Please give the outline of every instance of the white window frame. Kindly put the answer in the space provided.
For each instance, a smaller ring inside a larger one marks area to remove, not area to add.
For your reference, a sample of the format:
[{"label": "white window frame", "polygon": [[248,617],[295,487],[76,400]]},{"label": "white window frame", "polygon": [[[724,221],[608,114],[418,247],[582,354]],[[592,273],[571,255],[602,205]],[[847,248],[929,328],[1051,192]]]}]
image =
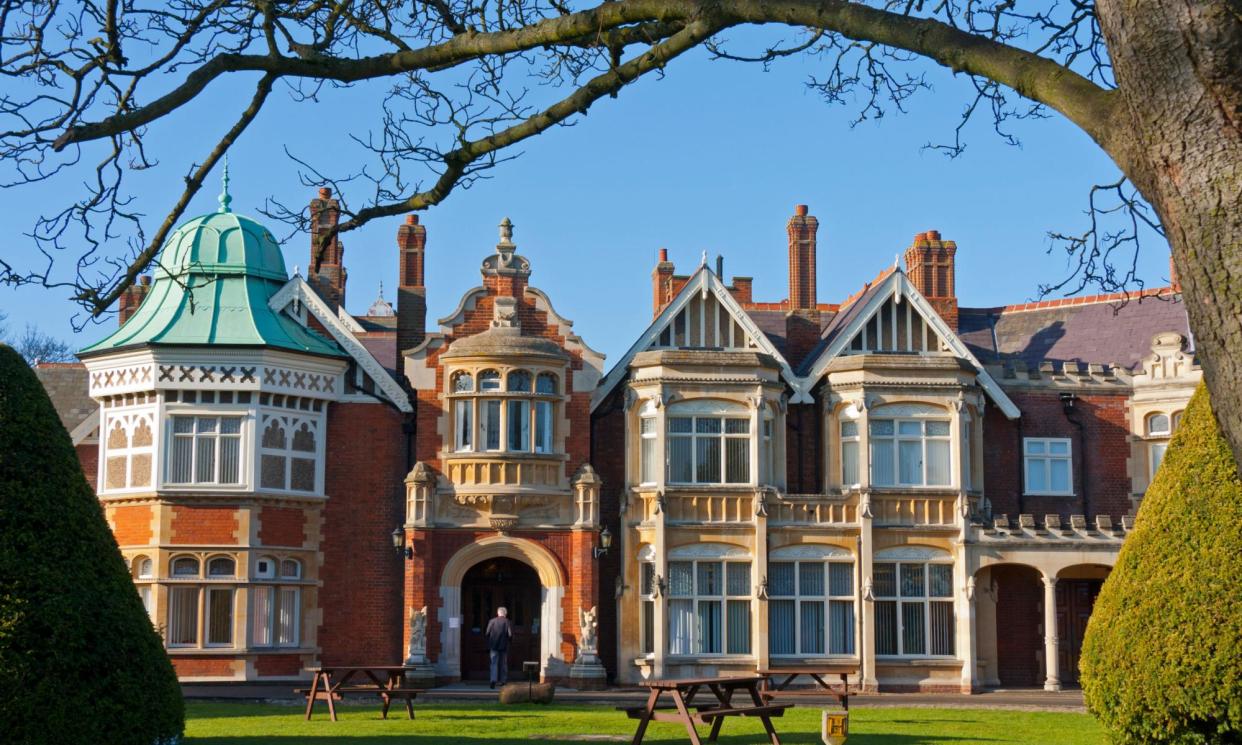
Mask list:
[{"label": "white window frame", "polygon": [[[773,575],[773,565],[788,564],[793,566],[793,594],[778,594],[770,581],[768,588],[769,618],[768,640],[770,656],[777,659],[822,658],[853,659],[858,655],[858,609],[857,604],[855,567],[853,558],[812,559],[793,559],[769,558],[769,581]],[[794,628],[793,653],[777,653],[771,649],[773,634],[771,625],[773,616],[771,606],[773,601],[792,601],[794,610]],[[821,603],[824,609],[822,652],[817,654],[803,650],[802,607],[803,603]],[[848,631],[850,651],[834,653],[831,648],[832,637],[831,608],[834,602],[850,602],[850,627]],[[803,595],[801,577],[802,566],[816,565],[823,567],[823,593],[819,595]],[[831,574],[833,565],[848,567],[850,579],[850,591],[845,594],[831,594]]]},{"label": "white window frame", "polygon": [[[265,408],[259,410],[255,439],[258,446],[257,472],[258,488],[263,491],[272,491],[295,494],[323,494],[323,454],[325,447],[324,436],[326,430],[322,416],[308,416],[306,412],[287,409]],[[281,487],[263,485],[263,474],[262,465],[264,456],[282,458],[284,463],[284,475]],[[293,488],[293,459],[313,461],[312,489],[308,490]],[[283,447],[268,447],[263,444],[263,438],[272,419],[285,429],[285,443]],[[293,449],[294,434],[305,424],[313,437],[313,449],[309,451]]]},{"label": "white window frame", "polygon": [[[870,458],[870,485],[885,488],[951,488],[955,483],[952,453],[953,428],[951,419],[932,416],[876,416],[868,419]],[[902,482],[901,463],[901,443],[919,442],[921,452],[920,480],[916,482]],[[930,467],[929,442],[944,444],[947,460],[945,466],[947,481],[931,485],[928,478]],[[880,447],[888,447],[891,451],[892,472],[887,480],[877,479],[877,458],[873,455]],[[892,424],[893,432],[890,436],[875,433],[877,425],[887,422]],[[918,424],[920,431],[917,436],[902,433],[902,424]],[[942,435],[928,434],[928,426],[933,423],[944,425],[946,432]]]},{"label": "white window frame", "polygon": [[[1172,433],[1172,420],[1171,416],[1162,412],[1151,412],[1145,416],[1145,434],[1150,437],[1169,437]],[[1159,430],[1153,429],[1153,423],[1158,417],[1164,419],[1164,429]]]},{"label": "white window frame", "polygon": [[[1033,496],[1074,496],[1073,445],[1072,438],[1023,437],[1022,475],[1024,486],[1024,495]],[[1029,476],[1029,470],[1032,460],[1042,460],[1045,482],[1050,488],[1043,490],[1036,490],[1031,487]],[[1052,489],[1052,461],[1065,461],[1068,487],[1065,491]],[[1064,445],[1067,451],[1063,454],[1054,454],[1050,452],[1053,444]],[[1032,445],[1043,445],[1043,453],[1031,453]]]},{"label": "white window frame", "polygon": [[[678,657],[715,658],[727,657],[748,658],[753,657],[753,632],[755,622],[753,604],[753,563],[748,559],[705,558],[701,559],[670,559],[668,563],[670,576],[667,593],[668,655]],[[701,650],[703,632],[698,626],[700,605],[718,603],[720,608],[720,652],[709,652]],[[729,602],[743,602],[747,603],[748,627],[749,632],[746,636],[747,652],[729,652]],[[686,651],[674,651],[671,624],[672,604],[689,602],[691,610],[689,632]],[[700,568],[702,564],[720,564],[720,593],[708,594],[699,588]],[[745,565],[747,569],[747,581],[746,594],[729,594],[729,568],[731,564]],[[675,594],[672,578],[674,565],[689,564],[691,575],[691,594]]]},{"label": "white window frame", "polygon": [[[166,416],[165,454],[162,460],[162,482],[165,486],[175,488],[199,488],[204,487],[239,490],[246,489],[249,475],[248,416],[243,413],[223,413],[215,411],[170,411]],[[225,437],[237,440],[237,481],[225,482],[220,481],[222,463],[220,442]],[[173,481],[175,449],[174,445],[179,440],[189,440],[191,444],[189,469],[190,477],[189,481]],[[198,481],[198,443],[200,438],[213,440],[213,481]],[[202,433],[198,431],[200,419],[216,419],[216,429],[215,433]],[[177,419],[192,419],[194,430],[190,433],[176,433]],[[223,420],[236,420],[239,430],[235,433],[223,433]]]},{"label": "white window frame", "polygon": [[[301,643],[301,623],[302,585],[297,583],[302,582],[302,562],[298,559],[263,556],[260,560],[272,561],[272,570],[256,578],[262,581],[251,586],[251,646],[262,649],[283,649],[298,648]],[[285,639],[281,639],[282,613],[286,610],[290,611],[289,628],[291,636]]]},{"label": "white window frame", "polygon": [[[838,426],[839,438],[840,470],[840,483],[846,487],[859,486],[861,482],[862,465],[860,429],[863,423],[856,419],[842,418]],[[849,480],[847,473],[847,463],[852,462],[855,479]],[[852,445],[853,454],[851,459],[847,454],[847,444]],[[852,429],[852,434],[847,434],[847,426]]]},{"label": "white window frame", "polygon": [[1148,480],[1149,484],[1154,478],[1163,459],[1167,453],[1169,442],[1166,440],[1162,441],[1148,442]]},{"label": "white window frame", "polygon": [[[873,578],[877,567],[883,566],[894,566],[894,594],[881,594],[881,589],[878,582],[873,582],[875,605],[877,609],[881,603],[893,603],[895,608],[895,629],[897,648],[897,654],[880,653],[879,611],[876,610],[876,631],[873,646],[877,658],[886,659],[950,659],[956,656],[956,608],[954,592],[953,564],[951,560],[912,561],[900,560],[877,560],[873,568]],[[932,603],[944,603],[950,608],[950,651],[942,653],[932,653]],[[910,653],[905,650],[905,617],[903,605],[923,605],[923,652]],[[906,595],[902,593],[902,566],[917,566],[922,568],[923,587],[922,596]],[[931,596],[931,570],[932,566],[947,568],[949,573],[949,593]]]},{"label": "white window frame", "polygon": [[[749,416],[733,412],[724,412],[707,414],[688,411],[684,413],[670,412],[666,417],[666,462],[668,483],[679,485],[743,485],[751,483],[752,477],[756,464],[752,463],[750,441],[755,435],[751,430]],[[700,439],[707,440],[718,440],[720,444],[720,470],[715,480],[698,480],[698,443]],[[744,451],[745,479],[728,481],[729,463],[729,441],[744,441],[747,445]],[[674,480],[673,447],[675,441],[689,441],[690,480]],[[713,421],[720,422],[720,431],[712,433],[698,433],[699,421]],[[690,420],[690,432],[673,432],[673,421]],[[741,433],[728,431],[730,421],[744,424],[746,431]]]},{"label": "white window frame", "polygon": [[655,414],[639,416],[639,483],[645,485],[653,485],[658,483],[661,461],[658,446],[658,420]]},{"label": "white window frame", "polygon": [[[451,453],[507,453],[549,455],[557,455],[557,403],[563,400],[559,392],[561,376],[558,372],[534,368],[519,367],[502,369],[493,366],[476,369],[455,370],[449,373],[448,408],[452,426]],[[517,430],[520,440],[514,440],[510,431],[516,414],[524,419],[524,426]],[[529,382],[523,389],[510,390],[509,382],[524,374]],[[489,427],[488,410],[494,407],[498,409],[494,427]],[[496,374],[495,382],[483,387],[484,377]],[[467,379],[473,382],[458,390],[457,381]],[[489,446],[489,437],[494,434],[496,438],[495,447]]]},{"label": "white window frame", "polygon": [[639,649],[641,654],[646,657],[653,657],[655,650],[655,614],[658,597],[657,578],[654,561],[640,561],[639,566],[639,590],[640,610],[639,627],[640,644]]}]

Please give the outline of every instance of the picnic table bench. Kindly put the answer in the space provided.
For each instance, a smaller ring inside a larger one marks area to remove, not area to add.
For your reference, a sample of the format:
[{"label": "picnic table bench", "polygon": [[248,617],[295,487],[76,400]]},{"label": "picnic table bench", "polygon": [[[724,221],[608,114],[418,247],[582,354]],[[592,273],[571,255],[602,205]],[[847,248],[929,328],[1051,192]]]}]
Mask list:
[{"label": "picnic table bench", "polygon": [[331,720],[337,721],[335,702],[347,694],[365,694],[378,696],[382,701],[382,717],[386,719],[393,699],[403,699],[409,719],[414,719],[412,702],[423,689],[404,686],[403,680],[404,673],[411,668],[401,665],[370,665],[366,666],[327,666],[311,669],[313,676],[310,688],[295,688],[295,693],[305,695],[307,700],[305,718],[310,721],[316,701],[326,701]]},{"label": "picnic table bench", "polygon": [[[639,706],[617,707],[631,718],[640,720],[632,744],[641,744],[650,721],[666,721],[682,723],[686,728],[691,744],[701,745],[702,741],[696,728],[697,724],[710,724],[709,741],[715,741],[726,717],[760,717],[772,745],[781,745],[770,718],[782,716],[793,704],[765,704],[760,694],[760,686],[765,679],[757,674],[748,676],[644,681],[639,684],[649,689],[647,703]],[[752,705],[735,706],[732,702],[733,694],[741,689],[749,695]],[[695,705],[694,698],[704,688],[715,696],[715,702]],[[671,703],[661,704],[659,699],[666,694],[672,698]]]},{"label": "picnic table bench", "polygon": [[[759,693],[765,701],[771,701],[776,698],[799,697],[819,697],[828,696],[835,697],[842,708],[848,710],[848,698],[850,694],[848,679],[849,674],[858,675],[858,670],[855,666],[841,665],[775,667],[759,670],[758,674],[765,679]],[[803,675],[814,681],[814,686],[794,689],[789,688],[790,684]],[[839,685],[827,679],[839,677]]]}]

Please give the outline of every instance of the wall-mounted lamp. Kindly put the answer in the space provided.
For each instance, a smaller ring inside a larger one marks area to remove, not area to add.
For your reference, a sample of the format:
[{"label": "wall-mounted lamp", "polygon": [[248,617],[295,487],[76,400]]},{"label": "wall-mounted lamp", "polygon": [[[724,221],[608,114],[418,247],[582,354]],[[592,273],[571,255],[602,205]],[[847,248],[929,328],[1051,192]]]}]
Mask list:
[{"label": "wall-mounted lamp", "polygon": [[596,560],[608,552],[612,545],[613,537],[608,528],[604,527],[599,536],[599,546],[593,549],[593,555]]},{"label": "wall-mounted lamp", "polygon": [[412,547],[405,544],[405,532],[403,528],[397,527],[391,532],[391,538],[393,547],[398,553],[403,554],[405,559],[412,560],[414,556],[414,551]]},{"label": "wall-mounted lamp", "polygon": [[1064,411],[1067,414],[1073,411],[1076,399],[1076,395],[1071,392],[1062,392],[1059,397]]}]

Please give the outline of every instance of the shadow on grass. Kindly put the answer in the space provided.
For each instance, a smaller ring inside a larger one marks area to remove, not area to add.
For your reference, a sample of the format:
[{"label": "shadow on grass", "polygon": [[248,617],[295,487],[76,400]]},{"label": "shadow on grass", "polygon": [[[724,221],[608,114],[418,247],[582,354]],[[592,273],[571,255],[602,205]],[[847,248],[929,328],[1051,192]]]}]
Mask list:
[{"label": "shadow on grass", "polygon": [[[537,734],[517,737],[507,736],[501,733],[494,737],[447,737],[443,734],[427,735],[406,732],[378,735],[374,734],[360,735],[337,734],[325,732],[321,735],[214,737],[197,737],[187,739],[193,745],[296,745],[300,743],[358,745],[392,745],[397,742],[418,745],[437,745],[448,742],[458,745],[564,745],[568,743],[629,742],[630,735],[605,738],[594,737],[577,739],[570,735],[541,736]],[[961,743],[961,738],[929,735],[877,734],[851,734],[848,739],[849,745],[933,745],[946,742]],[[787,745],[808,745],[821,743],[818,733],[796,732],[783,732],[778,729],[781,742]],[[751,745],[767,741],[762,732],[745,735],[729,736],[722,735],[716,742],[722,745]],[[653,745],[669,745],[689,742],[685,733],[675,735],[655,735],[649,733],[643,743]],[[986,742],[991,741],[972,737],[969,742]],[[706,731],[700,730],[701,738],[706,741]]]}]

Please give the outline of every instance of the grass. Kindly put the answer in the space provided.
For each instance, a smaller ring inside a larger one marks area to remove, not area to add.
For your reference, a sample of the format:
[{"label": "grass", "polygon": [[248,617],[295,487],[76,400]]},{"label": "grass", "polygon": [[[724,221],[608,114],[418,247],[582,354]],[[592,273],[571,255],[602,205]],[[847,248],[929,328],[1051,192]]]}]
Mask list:
[{"label": "grass", "polygon": [[[185,745],[332,745],[409,745],[501,743],[531,745],[559,745],[566,742],[628,742],[637,723],[611,707],[583,705],[481,705],[477,703],[435,703],[415,705],[416,719],[410,722],[398,703],[393,718],[381,720],[377,705],[341,705],[339,722],[331,722],[317,707],[314,721],[304,721],[302,708],[280,704],[218,703],[188,702]],[[1072,745],[1103,745],[1105,738],[1099,725],[1087,714],[974,709],[853,708],[850,721],[849,745],[946,745],[957,743]],[[800,706],[774,722],[783,742],[791,745],[819,743],[819,708]],[[767,742],[760,723],[745,718],[726,721],[719,742],[725,745]],[[665,744],[689,742],[682,726],[655,722],[648,730],[644,743]]]}]

